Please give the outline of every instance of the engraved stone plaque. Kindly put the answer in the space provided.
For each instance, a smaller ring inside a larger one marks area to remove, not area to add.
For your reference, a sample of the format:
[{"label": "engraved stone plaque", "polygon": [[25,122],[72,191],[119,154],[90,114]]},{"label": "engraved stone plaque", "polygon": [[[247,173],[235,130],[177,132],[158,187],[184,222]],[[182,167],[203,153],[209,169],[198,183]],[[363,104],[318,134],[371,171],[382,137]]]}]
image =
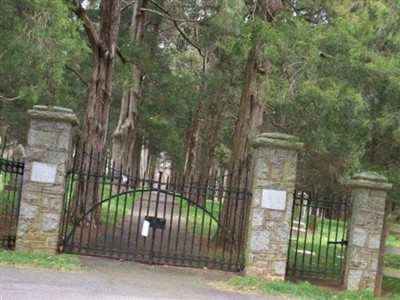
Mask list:
[{"label": "engraved stone plaque", "polygon": [[261,207],[274,210],[285,210],[286,206],[286,198],[287,192],[285,191],[263,189],[262,192]]},{"label": "engraved stone plaque", "polygon": [[55,183],[56,174],[57,166],[52,164],[48,164],[37,162],[33,162],[32,164],[31,181],[45,183]]}]

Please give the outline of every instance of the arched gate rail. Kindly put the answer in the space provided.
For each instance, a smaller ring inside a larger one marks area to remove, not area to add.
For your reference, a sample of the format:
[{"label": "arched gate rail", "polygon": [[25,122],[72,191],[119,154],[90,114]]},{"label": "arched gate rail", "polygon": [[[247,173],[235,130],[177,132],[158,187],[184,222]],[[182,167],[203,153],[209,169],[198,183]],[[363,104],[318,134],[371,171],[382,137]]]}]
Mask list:
[{"label": "arched gate rail", "polygon": [[[67,177],[67,191],[64,203],[64,214],[59,245],[62,251],[75,254],[99,256],[128,260],[133,260],[153,264],[165,264],[181,266],[200,267],[233,271],[241,271],[244,266],[244,240],[250,195],[247,186],[248,169],[243,168],[234,173],[236,185],[232,184],[231,173],[220,176],[214,176],[204,183],[192,182],[188,184],[175,182],[161,172],[152,179],[132,179],[112,168],[106,162],[101,164],[94,158],[90,157],[90,171],[76,162]],[[95,188],[94,192],[88,192],[88,187]]]}]

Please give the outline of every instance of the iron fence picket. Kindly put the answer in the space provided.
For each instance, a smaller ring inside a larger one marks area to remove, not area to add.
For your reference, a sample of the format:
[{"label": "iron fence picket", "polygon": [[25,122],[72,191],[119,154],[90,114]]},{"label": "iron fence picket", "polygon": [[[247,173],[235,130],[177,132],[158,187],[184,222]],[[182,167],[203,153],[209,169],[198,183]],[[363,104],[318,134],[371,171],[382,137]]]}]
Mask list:
[{"label": "iron fence picket", "polygon": [[[167,177],[165,185],[164,201],[163,204],[164,205],[162,215],[162,220],[166,220],[167,207],[168,203],[167,204],[168,196],[169,196],[167,186],[168,188],[169,177]],[[162,251],[164,238],[164,230],[162,230],[160,239],[161,239],[159,247],[159,253],[160,257],[162,255]]]},{"label": "iron fence picket", "polygon": [[[68,252],[137,260],[153,263],[164,263],[188,266],[203,267],[231,270],[239,270],[243,268],[243,243],[245,224],[237,221],[233,226],[234,235],[228,236],[228,227],[230,220],[244,220],[247,214],[249,194],[246,188],[240,186],[248,180],[238,181],[233,187],[232,176],[222,173],[219,179],[216,173],[204,182],[173,182],[169,176],[164,182],[161,173],[157,179],[131,179],[128,175],[124,182],[120,181],[121,173],[116,170],[115,163],[108,160],[101,162],[98,157],[93,157],[91,150],[83,154],[91,156],[84,161],[83,157],[78,161],[74,161],[73,170],[69,171],[67,181],[68,187],[64,204],[65,213],[60,236],[60,245]],[[141,236],[140,231],[145,217],[152,218],[151,227],[147,237]],[[82,202],[87,211],[78,214],[77,205],[72,205],[73,197],[84,196],[76,201]],[[222,219],[222,209],[225,204],[229,214]],[[88,196],[97,193],[100,200],[88,199]],[[153,227],[160,220],[164,222],[161,229]],[[88,190],[94,186],[99,191],[93,194]],[[93,201],[93,207],[89,208],[87,201]],[[238,172],[235,176],[242,176]],[[180,178],[174,174],[173,178]]]},{"label": "iron fence picket", "polygon": [[4,158],[0,155],[0,187],[1,191],[0,196],[0,235],[1,247],[9,249],[14,249],[17,229],[21,196],[22,192],[23,178],[25,164],[23,159],[16,159]]},{"label": "iron fence picket", "polygon": [[[212,223],[213,219],[212,217],[208,218],[210,219],[208,227],[207,246],[207,256],[209,255],[211,238]],[[211,189],[211,202],[211,213],[214,214],[215,195],[215,190],[217,189]],[[214,175],[213,182],[214,182],[213,186],[216,187],[216,173],[214,173]]]},{"label": "iron fence picket", "polygon": [[168,235],[168,239],[166,255],[169,256],[170,254],[171,239],[172,233],[172,228],[174,216],[176,200],[175,187],[175,185],[173,185],[172,192],[173,190],[172,200],[172,204],[171,209],[169,226]]},{"label": "iron fence picket", "polygon": [[[234,188],[235,188],[234,206],[234,211],[233,215],[235,220],[237,220],[237,214],[238,208],[239,202],[238,204],[239,199],[239,195],[241,180],[241,170],[239,170],[238,173],[238,179],[236,184]],[[233,229],[234,234],[232,237],[232,243],[236,244],[236,233],[240,234],[237,228],[237,227],[239,224],[239,222],[234,222],[234,231]],[[230,249],[229,258],[231,262],[233,260],[233,256],[234,246],[231,246]]]},{"label": "iron fence picket", "polygon": [[[344,251],[346,244],[345,238],[346,228],[346,199],[342,197],[331,196],[329,197],[321,197],[313,193],[295,192],[293,203],[288,253],[287,276],[291,276],[303,278],[315,278],[341,281]],[[301,235],[301,221],[304,221],[304,231]]]},{"label": "iron fence picket", "polygon": [[[317,198],[314,205],[315,207],[315,212],[313,223],[313,232],[315,232],[315,228],[317,228],[317,220],[316,213],[317,215],[317,210],[318,204],[317,206],[318,200],[318,198]],[[315,234],[312,235],[312,240],[311,253],[314,253],[315,239]],[[312,265],[313,260],[312,258],[314,257],[310,256],[310,265]],[[314,200],[312,199],[310,199],[311,203],[312,204]]]}]

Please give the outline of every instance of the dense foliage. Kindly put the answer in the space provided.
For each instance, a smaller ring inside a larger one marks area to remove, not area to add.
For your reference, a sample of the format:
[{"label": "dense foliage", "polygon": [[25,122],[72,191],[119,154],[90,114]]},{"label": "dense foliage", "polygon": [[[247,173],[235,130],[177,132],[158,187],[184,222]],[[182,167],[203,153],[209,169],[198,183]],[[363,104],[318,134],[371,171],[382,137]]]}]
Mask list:
[{"label": "dense foliage", "polygon": [[[400,161],[398,153],[400,149],[400,101],[400,34],[400,1],[371,0],[309,1],[262,1],[266,15],[254,5],[257,1],[186,1],[151,0],[139,12],[147,14],[143,41],[139,46],[132,42],[131,24],[134,13],[131,1],[121,1],[122,11],[118,42],[120,54],[116,61],[107,145],[111,149],[113,131],[116,125],[124,92],[138,84],[137,77],[132,75],[132,65],[140,71],[142,101],[139,106],[137,131],[140,135],[140,141],[150,152],[153,157],[167,156],[176,171],[185,172],[188,177],[203,178],[200,173],[227,167],[234,147],[235,126],[239,117],[246,77],[246,64],[254,46],[260,47],[257,59],[257,70],[252,87],[265,108],[262,131],[278,131],[298,136],[306,144],[300,160],[298,182],[303,188],[332,191],[338,189],[354,174],[360,171],[375,170],[389,177],[395,187],[390,197],[395,200],[400,186]],[[86,84],[89,80],[92,63],[89,46],[79,19],[72,13],[70,1],[37,0],[33,1],[5,0],[1,4],[0,27],[0,95],[2,136],[7,128],[9,144],[22,143],[27,130],[25,111],[35,104],[58,105],[74,109],[80,117],[84,115]],[[84,1],[87,15],[98,26],[98,1]]]}]

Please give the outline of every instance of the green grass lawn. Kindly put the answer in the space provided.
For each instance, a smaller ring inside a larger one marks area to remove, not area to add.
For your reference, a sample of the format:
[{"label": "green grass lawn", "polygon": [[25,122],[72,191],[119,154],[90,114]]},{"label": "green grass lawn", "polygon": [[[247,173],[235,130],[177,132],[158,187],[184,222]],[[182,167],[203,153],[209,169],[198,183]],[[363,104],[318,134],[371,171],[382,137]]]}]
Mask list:
[{"label": "green grass lawn", "polygon": [[181,207],[182,215],[182,219],[188,221],[188,228],[193,231],[194,230],[196,237],[208,236],[213,237],[217,232],[218,228],[218,224],[217,220],[219,219],[220,212],[222,208],[220,201],[214,201],[208,198],[206,201],[205,209],[195,205],[190,205],[189,202],[181,197],[176,197],[176,203]]},{"label": "green grass lawn", "polygon": [[[18,175],[2,172],[0,174],[0,213],[7,213],[15,207],[19,199],[19,191],[18,186],[20,183],[20,177],[16,177]],[[7,189],[6,186],[9,185],[14,188]]]},{"label": "green grass lawn", "polygon": [[379,300],[400,299],[400,281],[388,278],[384,278],[384,296],[380,298],[374,296],[373,292],[369,291],[345,291],[338,289],[326,288],[314,285],[306,281],[295,283],[287,281],[283,282],[279,281],[263,281],[251,276],[236,276],[223,284],[227,287],[233,287],[238,290],[246,292],[255,292],[261,294],[275,296],[279,296],[291,299],[318,300],[330,299],[345,300],[367,300],[371,299]]},{"label": "green grass lawn", "polygon": [[331,242],[340,241],[345,238],[344,227],[344,222],[340,221],[318,218],[315,221],[314,232],[310,229],[306,232],[304,232],[297,237],[297,231],[292,231],[292,238],[290,241],[289,258],[288,262],[290,269],[300,269],[310,276],[335,277],[340,277],[340,271],[344,262],[344,248],[342,249],[340,244],[336,244]]},{"label": "green grass lawn", "polygon": [[[137,211],[138,207],[134,207],[136,201],[140,201],[141,197],[147,191],[141,186],[128,190],[118,189],[117,185],[113,185],[108,179],[102,179],[99,189],[99,195],[101,198],[101,203],[98,207],[100,214],[100,223],[103,228],[110,226],[119,226],[123,223],[125,218],[131,213],[133,208]],[[181,221],[187,225],[187,233],[196,235],[196,238],[202,239],[210,237],[213,238],[218,230],[218,220],[221,208],[220,201],[213,201],[210,199],[206,199],[206,208],[204,209],[198,206],[190,204],[188,200],[181,196],[181,194],[171,194],[170,197],[173,197],[175,213],[180,209],[181,215]],[[77,175],[70,175],[66,184],[70,187],[67,190],[68,199],[67,204],[71,201],[77,186]],[[73,227],[70,223],[65,231],[70,233]]]},{"label": "green grass lawn", "polygon": [[0,265],[9,266],[19,266],[51,269],[67,271],[79,271],[81,267],[81,263],[78,257],[74,255],[64,254],[59,254],[51,255],[47,254],[27,253],[23,253],[19,251],[13,250],[8,250],[0,249]]},{"label": "green grass lawn", "polygon": [[233,287],[238,290],[246,292],[255,292],[261,294],[275,296],[279,296],[291,299],[318,300],[332,299],[343,300],[357,300],[380,299],[397,299],[395,298],[378,298],[374,297],[373,293],[369,291],[353,292],[336,290],[336,291],[313,285],[307,282],[292,283],[287,281],[283,282],[277,281],[263,281],[251,276],[236,276],[224,284],[228,287]]},{"label": "green grass lawn", "polygon": [[393,246],[400,247],[400,234],[398,234],[390,232],[388,235],[386,242],[386,245],[391,246]]},{"label": "green grass lawn", "polygon": [[140,191],[131,191],[127,193],[120,195],[113,195],[110,191],[110,184],[103,187],[102,197],[101,212],[101,221],[103,224],[114,225],[118,225],[122,223],[126,215],[130,213],[134,204],[136,199],[140,199],[142,192]]},{"label": "green grass lawn", "polygon": [[[394,299],[400,299],[400,279],[387,277],[383,277],[382,286],[384,292],[388,295],[394,295]],[[384,260],[384,266],[400,270],[400,256],[393,255],[389,254],[386,254]],[[391,246],[400,247],[400,235],[395,233],[389,232],[386,242],[386,245]]]},{"label": "green grass lawn", "polygon": [[[382,286],[384,294],[383,298],[378,298],[370,291],[352,292],[328,289],[316,286],[306,282],[293,283],[289,282],[283,282],[263,281],[251,276],[238,276],[227,282],[226,285],[231,286],[244,291],[254,291],[261,294],[282,296],[297,299],[346,299],[350,300],[355,299],[400,299],[400,279],[384,277]],[[329,238],[336,237],[336,228],[339,236],[343,236],[343,222],[339,222],[329,232],[328,223],[319,228],[319,234],[316,235],[315,239],[320,240],[326,243]],[[384,265],[388,267],[400,269],[400,256],[390,255],[385,255]],[[387,239],[387,245],[400,247],[400,235],[390,233]],[[321,263],[323,263],[326,258],[332,262],[333,252],[329,253],[326,245],[320,248],[322,254]],[[306,240],[305,235],[299,239],[299,248],[311,250],[311,241]],[[318,260],[310,261],[306,259],[305,264],[311,263],[307,266],[313,267]],[[293,263],[293,252],[290,259]],[[299,257],[299,264],[303,263]],[[335,232],[335,236],[329,235]]]},{"label": "green grass lawn", "polygon": [[[99,191],[99,195],[101,199],[100,210],[100,220],[102,224],[113,225],[117,225],[123,222],[123,218],[130,212],[135,202],[135,200],[140,198],[142,191],[138,190],[134,190],[124,193],[120,190],[118,191],[114,184],[114,188],[109,180],[103,180],[100,184]],[[74,194],[77,180],[79,176],[70,174],[68,178],[67,185],[67,207]]]},{"label": "green grass lawn", "polygon": [[[120,225],[123,221],[124,217],[129,214],[136,200],[141,198],[143,191],[140,186],[135,189],[127,192],[118,189],[117,185],[113,185],[106,177],[100,179],[99,195],[101,199],[100,212],[100,220],[102,225]],[[206,208],[204,209],[195,205],[191,205],[188,200],[183,197],[179,194],[174,194],[173,197],[177,208],[181,208],[181,216],[182,220],[187,222],[188,229],[194,232],[197,237],[208,235],[214,236],[218,229],[218,220],[222,204],[218,201],[206,200]],[[67,182],[67,205],[71,200],[74,194],[78,178],[78,174],[69,174]]]}]

